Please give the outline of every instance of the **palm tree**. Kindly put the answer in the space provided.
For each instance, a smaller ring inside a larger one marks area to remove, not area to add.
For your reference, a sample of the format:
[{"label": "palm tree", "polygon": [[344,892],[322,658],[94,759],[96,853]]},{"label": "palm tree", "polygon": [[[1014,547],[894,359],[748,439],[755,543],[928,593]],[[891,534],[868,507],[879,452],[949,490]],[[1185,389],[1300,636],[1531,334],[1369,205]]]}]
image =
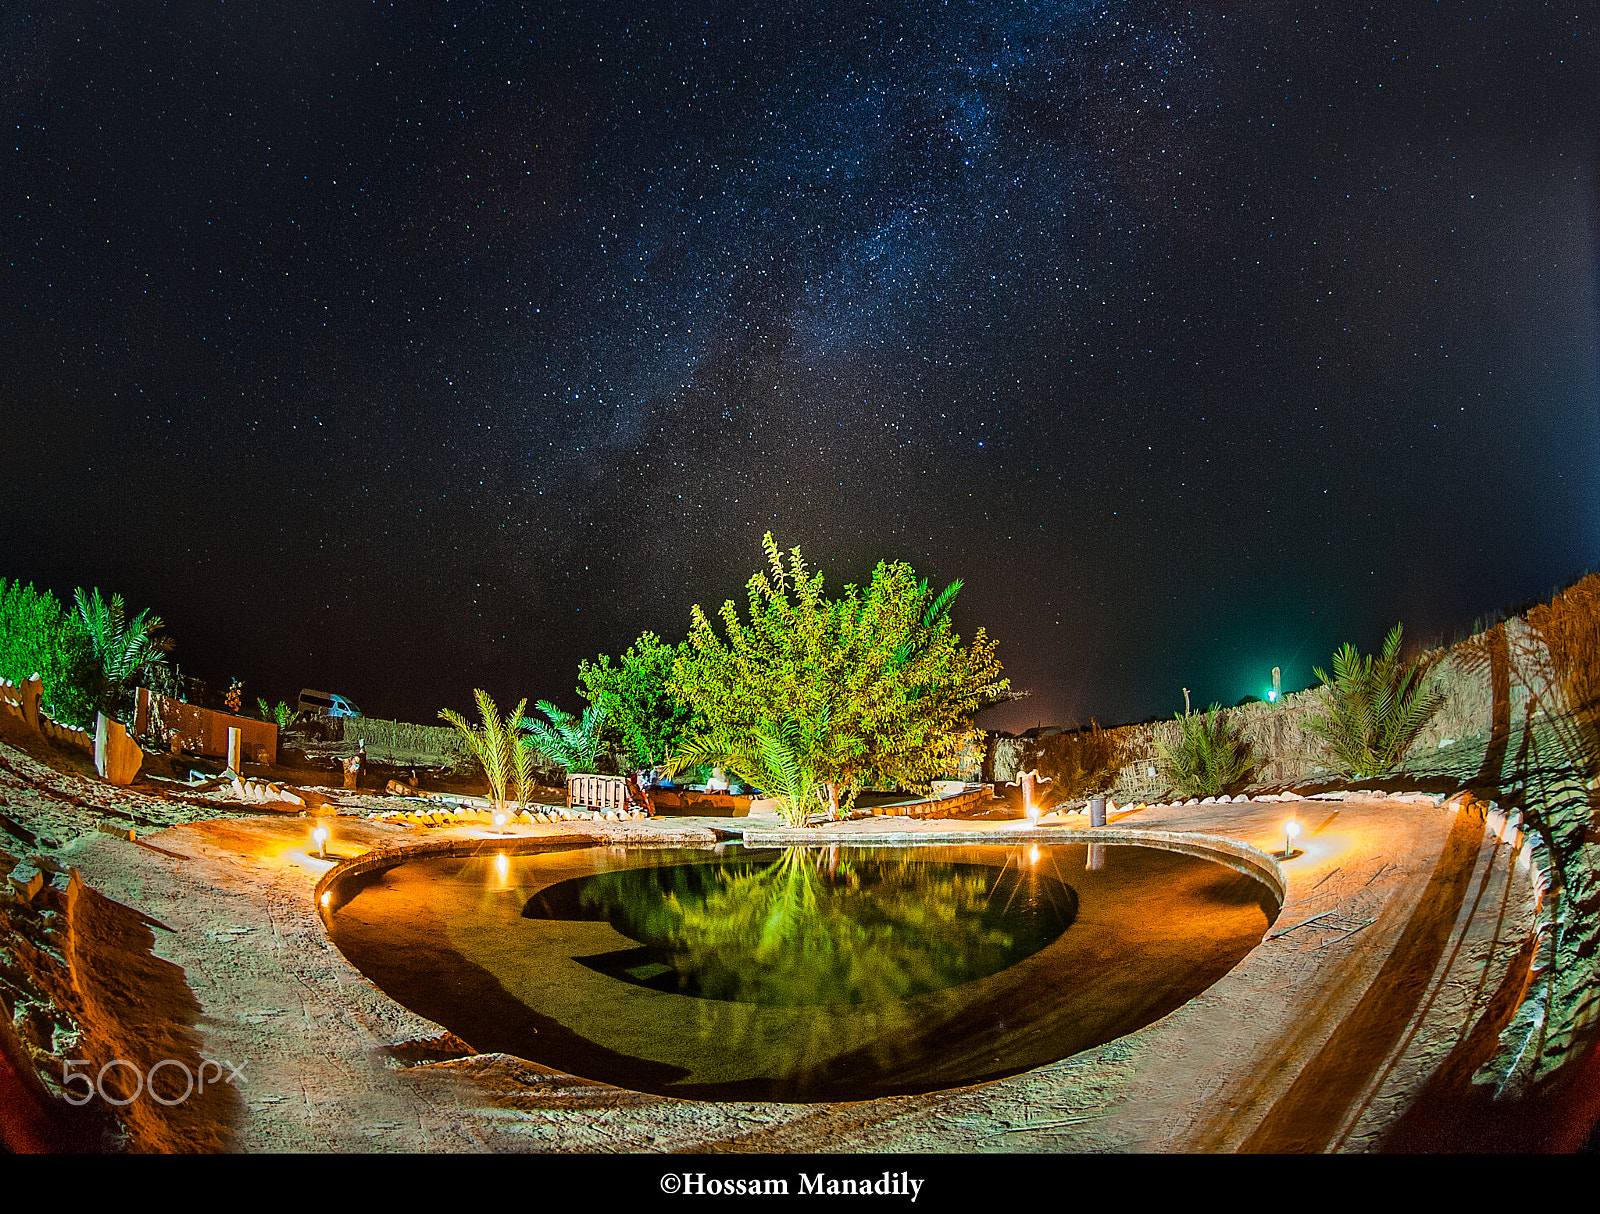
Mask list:
[{"label": "palm tree", "polygon": [[107,604],[97,587],[86,595],[81,587],[75,591],[75,616],[89,640],[96,661],[105,680],[108,700],[125,689],[151,668],[164,663],[166,653],[173,648],[172,639],[155,635],[164,625],[146,609],[131,619],[126,618],[124,599],[115,593]]},{"label": "palm tree", "polygon": [[666,766],[669,776],[690,767],[720,766],[740,776],[743,780],[775,797],[780,816],[791,826],[804,826],[812,812],[820,810],[838,817],[837,790],[820,778],[807,759],[799,725],[787,719],[774,726],[759,726],[746,736],[734,737],[715,734],[686,739]]},{"label": "palm tree", "polygon": [[1346,776],[1374,776],[1384,774],[1398,763],[1446,698],[1437,688],[1425,687],[1426,665],[1404,666],[1399,657],[1402,629],[1398,622],[1387,636],[1381,655],[1362,658],[1348,642],[1334,656],[1332,678],[1319,667],[1313,671],[1329,691],[1329,714],[1309,717],[1306,728],[1327,742],[1337,765]]},{"label": "palm tree", "polygon": [[514,770],[519,778],[519,800],[526,795],[527,780],[521,754],[523,740],[517,731],[527,702],[525,697],[502,722],[493,699],[483,689],[475,689],[474,693],[484,724],[476,729],[457,713],[449,709],[440,709],[439,716],[457,729],[483,768],[495,808],[504,808],[508,775]]},{"label": "palm tree", "polygon": [[1185,796],[1216,796],[1245,776],[1253,766],[1251,748],[1240,732],[1231,728],[1225,711],[1215,702],[1207,712],[1178,714],[1175,718],[1182,732],[1174,745],[1158,741],[1156,747],[1167,778],[1178,792]]},{"label": "palm tree", "polygon": [[603,742],[602,734],[607,714],[603,705],[591,705],[584,713],[580,721],[547,701],[539,701],[536,706],[548,718],[549,724],[526,718],[520,721],[520,726],[529,732],[537,749],[569,774],[595,772]]}]

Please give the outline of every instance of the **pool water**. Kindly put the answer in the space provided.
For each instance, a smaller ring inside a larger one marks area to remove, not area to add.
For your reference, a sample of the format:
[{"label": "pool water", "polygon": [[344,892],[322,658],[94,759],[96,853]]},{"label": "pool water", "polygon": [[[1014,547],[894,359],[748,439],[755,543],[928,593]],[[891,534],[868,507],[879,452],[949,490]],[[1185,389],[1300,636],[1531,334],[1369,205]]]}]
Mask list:
[{"label": "pool water", "polygon": [[455,1033],[481,1052],[506,1052],[579,1076],[637,1090],[697,1099],[849,1100],[943,1089],[1011,1075],[1111,1040],[1167,1014],[1220,977],[1259,942],[1278,909],[1265,885],[1214,861],[1175,851],[1108,845],[982,846],[952,847],[743,849],[562,848],[532,854],[426,858],[341,883],[329,918],[332,938],[354,965],[397,1000]]}]

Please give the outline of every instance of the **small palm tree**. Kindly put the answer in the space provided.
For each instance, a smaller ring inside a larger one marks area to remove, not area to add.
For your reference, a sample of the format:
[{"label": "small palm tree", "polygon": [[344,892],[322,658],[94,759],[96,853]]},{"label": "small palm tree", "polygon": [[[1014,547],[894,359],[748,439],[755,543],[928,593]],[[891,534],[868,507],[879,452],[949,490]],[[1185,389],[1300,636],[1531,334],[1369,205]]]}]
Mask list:
[{"label": "small palm tree", "polygon": [[262,719],[270,723],[276,723],[281,730],[286,730],[292,721],[294,712],[286,702],[281,701],[274,707],[265,700],[258,697],[258,705]]},{"label": "small palm tree", "polygon": [[1254,765],[1250,747],[1239,732],[1231,729],[1225,711],[1214,703],[1207,712],[1176,714],[1181,733],[1175,745],[1157,742],[1157,750],[1168,780],[1177,791],[1186,796],[1216,796],[1245,776]]},{"label": "small palm tree", "polygon": [[1387,636],[1380,656],[1361,657],[1349,643],[1334,654],[1332,678],[1319,667],[1313,671],[1329,692],[1330,713],[1309,717],[1306,728],[1327,742],[1337,767],[1348,777],[1384,775],[1398,763],[1446,698],[1437,688],[1425,686],[1426,665],[1405,666],[1399,659],[1402,629],[1398,622]]},{"label": "small palm tree", "polygon": [[505,807],[507,778],[514,770],[519,777],[519,799],[527,793],[520,752],[522,740],[518,731],[527,702],[525,697],[502,722],[493,699],[483,690],[476,688],[474,694],[484,723],[481,728],[474,728],[459,714],[449,709],[440,709],[439,716],[458,730],[484,771],[495,807]]},{"label": "small palm tree", "polygon": [[775,798],[780,816],[791,826],[804,826],[812,812],[820,810],[837,817],[835,794],[807,763],[802,750],[799,726],[790,719],[773,725],[758,727],[749,735],[739,738],[710,735],[686,739],[666,766],[669,776],[692,766],[721,766]]},{"label": "small palm tree", "polygon": [[537,749],[569,774],[595,772],[603,742],[602,733],[607,715],[604,706],[593,705],[584,712],[581,721],[546,701],[539,701],[536,706],[548,719],[549,724],[524,717],[519,725],[530,734]]},{"label": "small palm tree", "polygon": [[87,594],[81,587],[75,591],[75,615],[90,643],[96,660],[110,693],[114,695],[126,688],[152,667],[164,664],[165,656],[173,647],[172,639],[156,636],[164,624],[147,610],[127,620],[124,599],[114,593],[107,604],[97,587]]}]

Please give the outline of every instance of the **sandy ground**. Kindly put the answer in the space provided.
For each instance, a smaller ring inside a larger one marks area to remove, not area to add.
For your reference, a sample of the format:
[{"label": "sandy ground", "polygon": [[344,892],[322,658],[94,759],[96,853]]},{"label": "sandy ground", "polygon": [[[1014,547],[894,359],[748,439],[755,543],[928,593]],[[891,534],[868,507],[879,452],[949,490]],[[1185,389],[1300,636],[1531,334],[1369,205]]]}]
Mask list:
[{"label": "sandy ground", "polygon": [[[869,819],[804,832],[805,842],[1138,838],[1221,847],[1271,869],[1286,891],[1282,912],[1259,947],[1204,994],[1148,1027],[1082,1054],[1009,1079],[948,1092],[835,1105],[687,1102],[610,1088],[504,1055],[484,1055],[397,1004],[360,975],[327,940],[314,893],[330,863],[312,853],[309,819],[149,785],[129,791],[45,767],[18,750],[0,746],[0,809],[62,867],[78,870],[83,889],[67,893],[82,970],[97,974],[81,1052],[151,1065],[165,1057],[226,1064],[235,1078],[176,1108],[137,1100],[122,1117],[134,1150],[783,1152],[1364,1151],[1402,1143],[1407,1149],[1571,1149],[1588,1128],[1531,1118],[1499,1119],[1493,1143],[1439,1135],[1462,1100],[1494,1101],[1473,1078],[1528,981],[1536,896],[1518,836],[1471,798],[1349,796],[1342,799],[1140,809],[1091,832],[1079,815],[1043,824]],[[385,798],[335,796],[329,852],[333,858],[490,834],[482,827],[417,830],[353,816]],[[735,826],[781,842],[793,835],[774,821],[660,819],[585,826],[583,836],[615,844],[646,837],[709,844]],[[1273,868],[1289,815],[1303,823],[1302,853]],[[522,838],[572,836],[571,826],[520,826]]]}]

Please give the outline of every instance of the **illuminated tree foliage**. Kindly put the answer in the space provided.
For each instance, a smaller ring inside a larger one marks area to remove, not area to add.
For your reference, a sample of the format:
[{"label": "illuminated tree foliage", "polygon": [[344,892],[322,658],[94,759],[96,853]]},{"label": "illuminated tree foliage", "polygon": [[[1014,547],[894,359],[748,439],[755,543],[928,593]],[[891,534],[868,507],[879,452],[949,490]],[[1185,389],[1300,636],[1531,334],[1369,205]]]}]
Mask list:
[{"label": "illuminated tree foliage", "polygon": [[[97,588],[87,593],[80,588],[75,593],[75,615],[82,629],[90,640],[95,657],[107,682],[115,694],[132,686],[154,666],[164,663],[166,653],[172,649],[172,640],[157,635],[163,626],[161,619],[150,614],[148,609],[128,619],[123,598],[114,593],[108,603]],[[239,703],[230,701],[230,710],[237,711]]]},{"label": "illuminated tree foliage", "polygon": [[529,718],[522,718],[520,724],[531,736],[534,744],[539,751],[569,774],[596,772],[603,745],[603,732],[608,717],[605,705],[591,705],[579,720],[547,701],[539,701],[537,706],[548,720],[548,724]]},{"label": "illuminated tree foliage", "polygon": [[97,713],[125,705],[127,690],[137,681],[164,667],[165,654],[172,648],[171,640],[156,635],[163,623],[145,611],[128,620],[122,598],[114,594],[108,604],[99,591],[76,590],[73,610],[65,610],[54,595],[0,579],[0,676],[19,683],[37,672],[42,678],[44,707],[56,720],[91,729]]},{"label": "illuminated tree foliage", "polygon": [[612,667],[610,655],[601,655],[596,662],[579,662],[579,692],[593,705],[604,710],[607,723],[617,732],[635,768],[643,769],[666,762],[675,752],[691,717],[690,709],[672,696],[668,688],[675,661],[688,644],[668,645],[652,632],[645,632]]},{"label": "illuminated tree foliage", "polygon": [[37,673],[42,677],[44,707],[56,720],[83,727],[92,725],[102,686],[90,641],[73,615],[65,611],[52,593],[0,579],[0,677],[20,684]]},{"label": "illuminated tree foliage", "polygon": [[749,579],[747,623],[730,599],[720,609],[724,637],[696,604],[687,645],[676,661],[667,690],[698,715],[679,748],[678,765],[716,761],[759,787],[772,789],[772,767],[786,764],[798,783],[813,782],[821,804],[836,816],[862,787],[919,786],[952,770],[972,731],[971,716],[1007,690],[993,645],[981,628],[964,648],[948,615],[959,581],[937,595],[903,562],[880,562],[865,592],[851,584],[837,600],[824,597],[822,574],[808,574],[799,548],[792,548],[787,566],[770,533],[763,538],[769,569]]}]

